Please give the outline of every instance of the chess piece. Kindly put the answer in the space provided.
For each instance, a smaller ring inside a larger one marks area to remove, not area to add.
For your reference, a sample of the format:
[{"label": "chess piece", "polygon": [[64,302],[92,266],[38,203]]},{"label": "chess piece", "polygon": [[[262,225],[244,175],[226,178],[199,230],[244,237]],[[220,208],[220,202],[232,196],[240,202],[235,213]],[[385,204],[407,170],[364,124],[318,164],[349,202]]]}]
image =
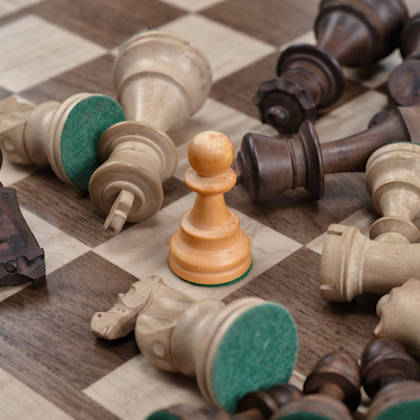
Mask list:
[{"label": "chess piece", "polygon": [[420,184],[418,178],[420,167],[420,145],[412,143],[396,143],[385,146],[377,151],[370,157],[366,166],[366,183],[367,189],[372,198],[375,209],[384,216],[371,225],[370,240],[362,235],[358,229],[340,225],[330,225],[325,239],[321,262],[320,283],[320,291],[323,299],[331,301],[350,301],[355,297],[363,293],[385,294],[395,287],[400,286],[411,277],[420,276],[420,259],[418,258],[420,234],[416,226],[411,222],[420,216]]},{"label": "chess piece", "polygon": [[61,104],[55,101],[49,101],[36,106],[26,103],[18,102],[14,97],[10,97],[0,102],[0,143],[4,156],[10,161],[17,164],[46,166],[49,164],[58,178],[66,184],[75,185],[83,190],[87,190],[91,175],[99,165],[97,149],[99,138],[106,129],[112,125],[125,120],[125,115],[120,105],[113,99],[104,95],[81,93],[70,97]]},{"label": "chess piece", "polygon": [[416,104],[420,99],[420,13],[417,13],[406,23],[400,37],[400,52],[405,61],[395,68],[394,68],[390,75],[387,83],[388,95],[389,100],[392,105],[409,106]]},{"label": "chess piece", "polygon": [[281,133],[296,133],[303,121],[308,120],[314,122],[316,117],[316,108],[326,108],[337,102],[342,95],[344,88],[344,77],[340,66],[360,67],[368,65],[390,54],[397,46],[399,34],[408,16],[403,0],[323,0],[320,5],[320,11],[315,22],[314,29],[318,42],[316,46],[304,44],[293,45],[281,53],[277,66],[278,78],[261,83],[253,101],[259,110],[261,120],[273,126]]},{"label": "chess piece", "polygon": [[236,182],[235,172],[230,168],[233,160],[234,150],[230,139],[221,133],[209,131],[196,135],[188,145],[188,158],[192,168],[188,169],[185,173],[184,179],[187,186],[198,194],[193,208],[185,213],[181,219],[180,227],[172,236],[169,247],[169,264],[174,273],[184,280],[201,285],[220,285],[240,280],[249,271],[252,260],[249,238],[241,228],[238,216],[226,206],[223,194],[232,189]]},{"label": "chess piece", "polygon": [[376,310],[380,321],[374,332],[377,337],[389,337],[399,341],[405,345],[410,353],[420,356],[420,315],[418,309],[420,306],[420,280],[412,278],[400,287],[393,288],[390,294],[385,295],[378,301]]},{"label": "chess piece", "polygon": [[208,401],[231,412],[235,412],[241,398],[249,392],[261,389],[267,389],[277,384],[288,382],[293,370],[297,354],[297,331],[293,319],[287,310],[280,305],[257,298],[247,298],[239,299],[227,305],[220,301],[212,299],[197,301],[165,285],[161,279],[154,275],[144,280],[134,283],[126,295],[120,294],[116,305],[108,312],[97,313],[92,317],[91,328],[95,335],[107,339],[115,339],[123,336],[134,328],[136,341],[141,352],[155,367],[171,372],[180,372],[188,376],[196,376],[200,390]]},{"label": "chess piece", "polygon": [[419,418],[420,406],[420,368],[416,361],[410,356],[402,344],[389,338],[375,339],[364,349],[361,360],[361,365],[363,376],[363,385],[366,392],[373,399],[365,416],[365,420],[414,420]]},{"label": "chess piece", "polygon": [[148,417],[147,420],[167,420],[169,415],[172,420],[269,420],[276,411],[284,405],[301,398],[303,394],[295,386],[287,384],[281,384],[273,387],[265,391],[254,391],[247,394],[243,397],[239,404],[237,414],[231,414],[215,406],[206,407],[202,409],[197,409],[184,405],[178,405],[157,411]]},{"label": "chess piece", "polygon": [[356,410],[360,402],[361,373],[357,360],[351,356],[343,352],[334,352],[323,357],[317,364],[312,372],[307,378],[305,382],[304,389],[305,396],[301,399],[286,404],[271,417],[272,420],[299,418],[310,420],[311,419],[316,420],[320,419],[327,420],[353,420],[351,412]]},{"label": "chess piece", "polygon": [[363,172],[369,156],[377,149],[389,143],[399,141],[407,141],[420,142],[418,134],[420,110],[420,104],[412,107],[395,108],[383,119],[377,124],[362,132],[343,139],[327,143],[320,143],[314,125],[308,121],[303,122],[297,135],[280,139],[250,133],[245,135],[242,141],[241,149],[238,154],[235,167],[238,177],[238,184],[242,184],[254,202],[260,202],[265,201],[289,189],[300,187],[306,188],[313,199],[321,199],[324,189],[324,178],[326,174],[342,172]]},{"label": "chess piece", "polygon": [[201,50],[182,37],[174,34],[153,30],[148,30],[131,37],[121,45],[114,67],[114,83],[118,92],[117,96],[127,116],[127,121],[110,127],[100,139],[98,149],[101,165],[92,176],[89,187],[90,196],[98,210],[107,217],[104,228],[112,234],[118,234],[126,222],[135,223],[148,218],[155,214],[161,207],[164,195],[162,184],[172,176],[177,166],[178,159],[176,147],[166,132],[180,128],[195,113],[201,108],[209,93],[211,86],[211,71],[209,62]]},{"label": "chess piece", "polygon": [[335,352],[325,356],[320,360],[306,380],[304,388],[305,396],[296,388],[291,385],[277,385],[264,392],[260,391],[255,391],[245,395],[239,404],[237,414],[231,415],[215,407],[198,410],[184,405],[180,405],[156,412],[149,416],[147,420],[165,420],[169,414],[172,419],[183,420],[269,420],[300,418],[317,420],[321,418],[325,420],[353,420],[349,408],[353,411],[357,408],[360,402],[361,373],[357,362],[354,358],[343,352]]}]

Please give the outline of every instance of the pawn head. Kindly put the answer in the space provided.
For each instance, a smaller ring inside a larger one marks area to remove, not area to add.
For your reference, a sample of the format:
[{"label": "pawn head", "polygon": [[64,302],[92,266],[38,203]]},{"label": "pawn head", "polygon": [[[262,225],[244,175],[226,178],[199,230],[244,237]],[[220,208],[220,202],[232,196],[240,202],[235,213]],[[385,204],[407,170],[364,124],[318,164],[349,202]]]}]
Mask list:
[{"label": "pawn head", "polygon": [[188,157],[191,167],[200,175],[206,177],[211,177],[219,175],[226,171],[232,164],[234,156],[234,149],[231,140],[225,135],[221,133],[213,131],[206,131],[196,135],[189,144],[188,149]]}]

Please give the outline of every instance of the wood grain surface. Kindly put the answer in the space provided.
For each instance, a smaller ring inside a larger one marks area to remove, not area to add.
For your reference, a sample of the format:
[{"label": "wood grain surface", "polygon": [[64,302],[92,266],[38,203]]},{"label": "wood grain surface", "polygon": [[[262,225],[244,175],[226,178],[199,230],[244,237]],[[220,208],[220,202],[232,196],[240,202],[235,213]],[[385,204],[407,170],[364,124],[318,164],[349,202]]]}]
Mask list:
[{"label": "wood grain surface", "polygon": [[[224,288],[199,288],[181,281],[170,271],[167,261],[169,240],[178,227],[181,215],[193,205],[194,196],[182,181],[187,166],[187,144],[199,131],[218,130],[229,136],[237,153],[246,131],[275,136],[277,132],[259,121],[257,109],[250,103],[260,81],[275,77],[275,66],[281,50],[295,42],[315,42],[312,27],[319,5],[318,0],[123,0],[118,2],[111,0],[0,0],[0,100],[12,94],[37,104],[47,100],[62,101],[75,93],[88,92],[116,96],[112,81],[112,67],[118,46],[124,39],[148,26],[159,27],[183,35],[201,47],[209,58],[213,71],[213,88],[203,108],[182,128],[169,134],[176,144],[179,156],[179,167],[174,176],[164,186],[165,197],[162,209],[149,220],[125,227],[119,236],[113,238],[102,230],[103,218],[95,210],[89,196],[61,183],[49,169],[18,166],[5,161],[0,172],[0,183],[15,188],[23,214],[45,252],[47,279],[40,285],[0,290],[0,380],[0,393],[10,389],[10,399],[0,396],[0,420],[26,418],[138,420],[163,407],[183,402],[200,409],[205,404],[194,379],[157,371],[138,351],[132,334],[113,343],[95,339],[90,330],[90,319],[95,312],[108,310],[114,304],[117,294],[127,292],[131,283],[154,274],[162,276],[168,284],[196,299],[212,297],[228,302],[241,297],[256,296],[283,304],[295,317],[299,332],[300,350],[292,381],[299,386],[321,356],[330,351],[342,350],[359,359],[364,346],[374,337],[373,331],[378,322],[374,307],[379,297],[364,295],[347,304],[325,303],[319,295],[319,274],[323,238],[331,222],[358,226],[366,236],[369,226],[378,216],[371,206],[362,173],[326,175],[324,198],[311,202],[305,189],[292,190],[259,206],[253,204],[240,186],[226,194],[226,203],[238,213],[242,227],[252,241],[253,269],[243,281]],[[402,61],[398,52],[363,71],[345,70],[346,84],[343,96],[333,107],[319,113],[316,126],[321,142],[329,142],[364,130],[372,116],[387,107],[385,84],[390,71]],[[409,0],[410,14],[420,10],[420,0]]]}]

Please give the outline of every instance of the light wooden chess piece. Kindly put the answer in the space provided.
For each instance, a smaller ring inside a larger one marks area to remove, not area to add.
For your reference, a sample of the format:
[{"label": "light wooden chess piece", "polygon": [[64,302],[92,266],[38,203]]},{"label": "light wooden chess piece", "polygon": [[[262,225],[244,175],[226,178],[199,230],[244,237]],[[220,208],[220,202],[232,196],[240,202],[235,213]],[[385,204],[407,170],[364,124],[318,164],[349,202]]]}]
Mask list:
[{"label": "light wooden chess piece", "polygon": [[372,225],[370,231],[371,240],[362,235],[357,228],[334,224],[329,227],[326,235],[321,262],[320,283],[320,291],[323,299],[331,301],[350,301],[355,297],[364,293],[386,294],[393,288],[401,285],[410,278],[420,276],[419,241],[419,231],[412,221],[420,216],[420,180],[418,176],[420,169],[420,145],[413,143],[394,143],[377,150],[369,159],[366,169],[366,185],[376,210],[383,216]]},{"label": "light wooden chess piece", "polygon": [[180,228],[176,231],[170,241],[169,264],[174,273],[183,279],[196,284],[209,285],[219,285],[237,281],[249,271],[252,260],[249,238],[240,227],[239,218],[233,211],[227,208],[224,198],[224,194],[233,188],[236,182],[236,174],[230,167],[232,163],[234,154],[233,146],[229,138],[221,133],[209,131],[196,135],[188,145],[188,158],[192,167],[185,172],[184,180],[188,187],[197,193],[194,207],[182,216]]},{"label": "light wooden chess piece", "polygon": [[154,276],[132,284],[128,293],[119,295],[116,305],[109,312],[99,312],[94,315],[91,322],[92,331],[98,337],[109,339],[116,339],[124,336],[134,329],[136,341],[141,352],[155,367],[171,372],[180,372],[188,376],[196,376],[201,393],[210,402],[231,412],[235,412],[240,399],[249,392],[288,381],[292,373],[297,354],[297,331],[293,319],[287,310],[278,304],[267,302],[259,298],[243,298],[226,305],[220,301],[212,299],[197,301],[165,285],[161,278]]},{"label": "light wooden chess piece", "polygon": [[88,189],[89,180],[92,174],[99,165],[97,149],[99,138],[108,127],[125,120],[125,115],[120,105],[113,99],[104,95],[81,93],[72,96],[61,104],[55,101],[48,101],[37,106],[17,101],[14,97],[10,97],[0,102],[0,143],[4,156],[10,161],[17,164],[28,165],[50,166],[59,179],[67,184],[74,185],[84,190]]},{"label": "light wooden chess piece", "polygon": [[138,34],[128,39],[120,48],[114,67],[114,83],[118,92],[118,100],[122,105],[129,121],[114,126],[108,129],[100,139],[98,150],[100,159],[103,163],[93,175],[89,187],[90,195],[97,209],[107,217],[104,228],[112,234],[118,234],[126,222],[135,223],[148,218],[155,214],[161,207],[164,195],[162,184],[172,176],[177,166],[178,159],[176,147],[166,132],[180,128],[195,113],[200,109],[207,97],[211,88],[211,71],[209,62],[201,50],[182,37],[177,35],[160,31],[150,30]]},{"label": "light wooden chess piece", "polygon": [[404,345],[390,338],[380,338],[369,343],[364,350],[361,359],[361,366],[363,378],[363,385],[367,395],[373,399],[365,416],[365,420],[415,420],[419,418],[420,408],[420,365],[409,355]]},{"label": "light wooden chess piece", "polygon": [[381,319],[374,332],[377,337],[390,337],[403,343],[407,348],[410,353],[420,356],[420,280],[412,278],[400,287],[393,288],[390,293],[381,297],[377,304],[377,316]]}]

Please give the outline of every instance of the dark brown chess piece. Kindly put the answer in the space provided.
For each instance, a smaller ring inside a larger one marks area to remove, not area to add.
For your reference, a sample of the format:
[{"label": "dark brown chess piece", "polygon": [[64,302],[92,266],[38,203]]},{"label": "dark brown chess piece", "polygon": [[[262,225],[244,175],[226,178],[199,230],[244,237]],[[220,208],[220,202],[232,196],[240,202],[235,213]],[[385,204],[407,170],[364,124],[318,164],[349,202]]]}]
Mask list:
[{"label": "dark brown chess piece", "polygon": [[293,414],[301,414],[308,420],[312,418],[316,420],[322,416],[327,420],[352,420],[352,416],[349,410],[354,411],[358,407],[360,400],[361,373],[357,362],[354,358],[343,352],[336,352],[323,356],[305,382],[304,389],[305,397],[295,386],[284,384],[273,387],[264,392],[256,391],[245,395],[239,404],[237,414],[230,414],[216,407],[212,407],[199,410],[180,405],[156,412],[150,416],[147,420],[166,420],[170,414],[172,419],[189,420],[272,420],[281,419]]},{"label": "dark brown chess piece", "polygon": [[292,137],[286,137],[278,139],[256,134],[249,133],[244,136],[241,147],[233,167],[237,173],[237,184],[241,184],[248,192],[251,199],[255,202],[263,202],[287,190],[302,187],[307,189],[312,199],[321,199],[324,189],[324,176],[331,173],[346,172],[363,172],[369,156],[377,149],[387,144],[398,141],[405,141],[420,142],[419,132],[420,104],[410,107],[396,107],[375,125],[362,132],[346,138],[332,142],[320,144],[314,124],[306,120],[301,126],[298,134]]},{"label": "dark brown chess piece", "polygon": [[282,133],[295,133],[304,120],[316,121],[316,108],[326,108],[338,101],[344,91],[344,78],[341,66],[359,67],[368,65],[390,54],[397,46],[399,33],[408,17],[406,8],[402,0],[322,0],[314,28],[318,42],[316,46],[303,44],[292,45],[281,54],[277,66],[278,78],[261,83],[253,101],[260,111],[260,117],[263,122],[270,124]]},{"label": "dark brown chess piece", "polygon": [[397,341],[387,338],[380,338],[370,343],[364,350],[362,355],[361,364],[363,375],[363,383],[366,393],[373,399],[365,418],[367,420],[414,420],[420,418],[420,372],[420,368],[416,361],[408,354],[404,346]]},{"label": "dark brown chess piece", "polygon": [[273,387],[264,392],[260,391],[256,391],[246,394],[241,401],[239,405],[237,414],[232,414],[227,412],[220,408],[214,406],[198,409],[183,405],[179,405],[158,411],[149,416],[147,420],[166,420],[169,414],[172,419],[185,420],[269,420],[278,409],[284,405],[301,398],[302,394],[295,386],[287,384],[282,384]]},{"label": "dark brown chess piece", "polygon": [[271,417],[271,420],[276,420],[286,418],[290,418],[299,415],[306,420],[312,419],[339,420],[353,420],[351,412],[355,411],[359,405],[361,396],[360,392],[361,382],[361,374],[359,366],[356,359],[344,352],[334,352],[323,357],[317,364],[312,372],[307,378],[305,382],[304,389],[305,396],[301,399],[291,402],[285,405]]},{"label": "dark brown chess piece", "polygon": [[[27,225],[20,211],[17,200],[15,189],[3,187],[0,182],[0,286],[13,286],[28,282],[34,283],[45,277],[45,272],[44,251],[39,246],[34,236]],[[2,161],[1,152],[0,154],[0,167]]]},{"label": "dark brown chess piece", "polygon": [[420,13],[417,13],[406,23],[400,37],[400,50],[404,61],[392,71],[387,83],[388,94],[389,100],[392,105],[409,106],[416,104],[420,99]]}]

